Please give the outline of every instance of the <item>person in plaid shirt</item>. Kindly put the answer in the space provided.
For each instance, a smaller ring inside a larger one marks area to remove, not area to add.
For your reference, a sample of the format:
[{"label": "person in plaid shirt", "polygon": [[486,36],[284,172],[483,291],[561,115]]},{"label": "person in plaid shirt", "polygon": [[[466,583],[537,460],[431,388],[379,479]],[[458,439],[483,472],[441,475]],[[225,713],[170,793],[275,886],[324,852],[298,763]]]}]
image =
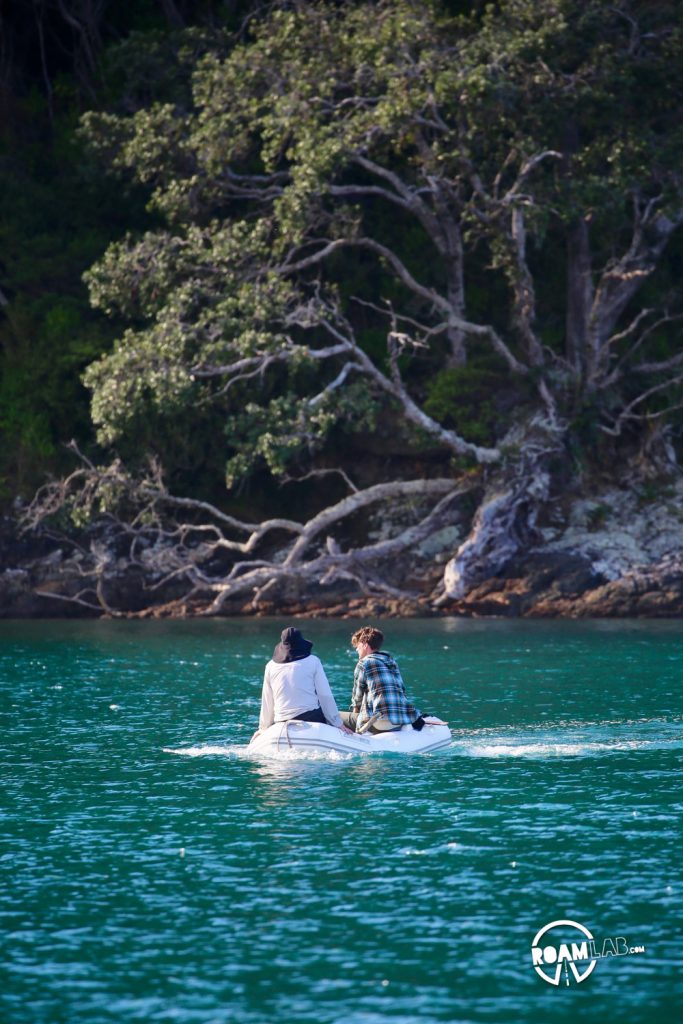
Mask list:
[{"label": "person in plaid shirt", "polygon": [[355,670],[350,712],[341,712],[343,723],[356,732],[368,731],[372,733],[396,730],[405,725],[411,725],[419,731],[424,724],[420,711],[408,701],[403,681],[397,664],[390,654],[380,649],[385,637],[381,631],[371,626],[365,626],[352,635],[351,642],[360,657]]}]

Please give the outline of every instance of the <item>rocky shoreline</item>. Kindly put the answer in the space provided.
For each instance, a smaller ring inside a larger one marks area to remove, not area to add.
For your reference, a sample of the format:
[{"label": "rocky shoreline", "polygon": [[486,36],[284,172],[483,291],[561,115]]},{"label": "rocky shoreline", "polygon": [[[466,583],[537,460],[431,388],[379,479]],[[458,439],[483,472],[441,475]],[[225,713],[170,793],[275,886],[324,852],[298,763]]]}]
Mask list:
[{"label": "rocky shoreline", "polygon": [[[226,616],[387,617],[427,616],[556,618],[677,617],[683,616],[683,480],[654,496],[616,489],[606,490],[594,499],[574,500],[569,512],[541,529],[537,544],[509,562],[504,570],[475,587],[461,600],[434,601],[444,563],[452,553],[457,531],[447,527],[394,566],[395,575],[410,598],[361,595],[351,581],[309,586],[302,592],[289,585],[275,590],[256,607],[243,598],[226,604],[221,613]],[[187,617],[206,613],[208,600],[182,601],[179,584],[147,578],[139,566],[130,566],[107,547],[106,526],[95,526],[68,540],[43,531],[21,535],[11,516],[0,520],[0,618],[151,617]]]}]

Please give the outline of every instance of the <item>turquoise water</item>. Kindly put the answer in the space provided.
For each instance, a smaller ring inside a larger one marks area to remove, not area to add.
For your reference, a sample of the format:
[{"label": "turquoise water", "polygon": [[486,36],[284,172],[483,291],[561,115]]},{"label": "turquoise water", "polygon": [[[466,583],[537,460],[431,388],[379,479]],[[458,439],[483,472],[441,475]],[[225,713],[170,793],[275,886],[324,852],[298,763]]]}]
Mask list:
[{"label": "turquoise water", "polygon": [[[3,834],[0,882],[5,979],[0,987],[1,1024],[106,1024],[137,1021],[194,1024],[502,1022],[599,1021],[615,1019],[669,1024],[681,1010],[681,799],[683,642],[679,623],[524,623],[445,621],[388,623],[386,647],[396,654],[418,705],[449,720],[455,738],[451,749],[424,756],[340,756],[257,762],[244,755],[257,721],[262,669],[284,622],[226,621],[194,623],[1,623]],[[550,986],[533,969],[530,943],[542,926],[565,917],[583,925],[597,938],[623,937],[646,952],[601,960],[584,982]],[[348,699],[354,662],[348,640],[353,623],[305,623],[342,707]]]}]

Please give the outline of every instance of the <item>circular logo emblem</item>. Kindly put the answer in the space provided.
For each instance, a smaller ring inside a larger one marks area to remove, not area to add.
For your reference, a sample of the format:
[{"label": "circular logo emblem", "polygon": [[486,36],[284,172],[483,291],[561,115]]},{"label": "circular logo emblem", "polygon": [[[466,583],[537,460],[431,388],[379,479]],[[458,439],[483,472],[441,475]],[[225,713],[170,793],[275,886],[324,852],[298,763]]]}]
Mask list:
[{"label": "circular logo emblem", "polygon": [[563,975],[568,986],[572,977],[577,984],[585,980],[592,972],[596,964],[594,948],[588,944],[593,942],[593,935],[586,927],[572,920],[563,919],[554,921],[540,929],[533,940],[531,949],[533,966],[538,975],[550,984],[558,986]]}]

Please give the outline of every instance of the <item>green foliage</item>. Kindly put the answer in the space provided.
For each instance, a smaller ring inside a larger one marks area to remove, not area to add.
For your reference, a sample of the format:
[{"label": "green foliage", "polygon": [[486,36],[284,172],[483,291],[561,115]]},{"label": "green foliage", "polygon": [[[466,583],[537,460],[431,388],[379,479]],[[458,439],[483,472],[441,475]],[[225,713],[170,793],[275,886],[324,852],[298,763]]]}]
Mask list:
[{"label": "green foliage", "polygon": [[[85,367],[110,345],[116,329],[92,312],[80,276],[111,237],[113,223],[125,208],[110,181],[89,176],[90,166],[81,147],[72,141],[73,113],[69,109],[55,126],[52,147],[39,143],[8,119],[0,136],[0,288],[6,301],[0,308],[0,432],[4,441],[0,458],[0,474],[6,481],[6,499],[19,492],[28,497],[48,467],[59,469],[66,462],[61,445],[74,437],[83,443],[91,434],[88,395],[79,378]],[[14,113],[22,119],[30,108],[39,124],[45,117],[45,104],[34,92]],[[131,217],[135,211],[135,202],[128,204]]]},{"label": "green foliage", "polygon": [[[643,383],[630,378],[587,399],[581,379],[562,362],[567,304],[568,232],[578,223],[589,225],[595,275],[630,244],[635,207],[657,196],[657,209],[674,217],[682,201],[683,17],[680,5],[626,2],[615,9],[597,0],[506,0],[493,4],[358,0],[352,3],[282,3],[258,9],[233,37],[213,5],[203,27],[166,31],[147,2],[104,58],[101,97],[72,136],[76,102],[65,78],[61,88],[66,113],[50,155],[41,152],[39,138],[26,139],[18,162],[7,139],[2,159],[9,180],[24,166],[32,185],[24,197],[16,187],[0,199],[10,227],[1,229],[7,270],[0,283],[13,296],[0,332],[4,431],[40,463],[69,432],[88,434],[80,372],[91,396],[98,443],[133,452],[150,444],[180,464],[197,460],[183,444],[178,425],[215,448],[215,424],[226,427],[218,464],[228,463],[228,481],[242,479],[261,465],[277,476],[309,459],[380,409],[392,388],[361,380],[360,355],[340,386],[325,390],[354,356],[350,349],[323,359],[326,348],[350,337],[388,382],[397,366],[408,392],[432,419],[476,444],[494,446],[507,430],[516,400],[528,404],[541,376],[582,442]],[[462,318],[495,328],[511,356],[508,364],[487,362],[491,337],[466,337],[464,366],[455,366],[444,326],[444,296]],[[647,284],[647,305],[679,309],[680,254]],[[679,330],[673,321],[650,335],[641,357],[665,360],[678,350]],[[535,365],[527,387],[511,382],[509,363],[528,360],[528,331],[536,332],[546,366]],[[658,411],[670,396],[657,392],[643,410]],[[389,333],[403,345],[397,363],[390,362]],[[41,365],[38,397],[31,397],[31,367]],[[613,361],[627,353],[633,337],[613,344]],[[639,309],[636,300],[621,311],[625,327]],[[523,219],[523,239],[515,233],[513,213]],[[85,278],[92,309],[77,278],[89,266]],[[520,245],[533,281],[525,280]]]},{"label": "green foliage", "polygon": [[322,448],[333,429],[345,422],[352,431],[373,430],[375,425],[376,406],[362,381],[346,387],[342,396],[332,393],[313,403],[292,393],[275,398],[265,407],[253,402],[248,403],[240,412],[230,417],[226,425],[227,442],[237,451],[226,464],[226,484],[230,488],[259,468],[259,464],[265,464],[273,476],[282,476],[301,460],[303,455],[311,455]]},{"label": "green foliage", "polygon": [[427,387],[427,397],[423,405],[425,412],[446,426],[482,445],[494,444],[497,437],[501,436],[509,422],[509,409],[504,410],[495,396],[503,393],[508,376],[487,367],[470,364],[462,367],[443,369],[434,376]]},{"label": "green foliage", "polygon": [[[471,250],[468,283],[472,306],[508,336],[511,349],[523,327],[524,287],[507,211],[517,203],[523,211],[527,244],[538,267],[564,245],[562,230],[578,217],[590,218],[596,238],[612,239],[598,259],[628,230],[631,196],[662,190],[662,203],[678,201],[681,134],[667,90],[681,86],[669,63],[681,42],[681,22],[673,9],[638,13],[645,32],[635,50],[631,15],[594,2],[508,2],[455,17],[440,4],[398,0],[374,5],[370,20],[367,4],[274,6],[228,53],[224,41],[188,36],[181,79],[192,93],[159,95],[129,116],[93,113],[83,120],[82,130],[95,149],[149,190],[149,205],[170,227],[112,247],[88,276],[93,304],[128,317],[135,325],[86,376],[102,441],[112,443],[149,404],[168,413],[196,399],[193,370],[248,359],[306,358],[303,332],[332,323],[340,308],[379,367],[388,368],[383,332],[361,315],[354,297],[382,300],[421,318],[427,315],[388,262],[372,256],[352,260],[346,247],[299,276],[281,272],[328,238],[351,245],[368,233],[399,255],[405,267],[435,290],[447,291],[452,270],[443,252],[434,260],[424,219],[363,197],[363,187],[400,180],[399,196],[433,190],[435,216],[454,215]],[[263,403],[248,397],[238,411],[226,405],[232,440],[241,439],[227,475],[232,479],[263,459],[276,474],[298,453],[316,451],[341,413],[340,402],[314,421],[286,390]],[[436,365],[424,412],[476,443],[494,445],[507,422],[509,379],[475,364],[462,368]],[[545,292],[538,329],[557,350],[564,294]],[[529,159],[552,149],[551,157],[525,168]],[[384,168],[375,176],[359,160]],[[410,380],[411,364],[399,362]],[[358,182],[358,201],[348,183]]]},{"label": "green foliage", "polygon": [[[153,102],[189,103],[191,70],[210,45],[215,53],[249,12],[251,4],[238,0],[227,7],[218,0],[179,5],[189,23],[195,18],[200,26],[174,31],[156,0],[136,0],[128,4],[100,4],[78,14],[89,49],[86,58],[69,21],[71,5],[42,4],[39,17],[31,4],[18,5],[4,24],[3,117],[0,135],[0,433],[3,443],[0,455],[0,500],[11,500],[18,492],[28,497],[48,470],[58,473],[71,464],[62,445],[74,436],[84,446],[92,442],[89,396],[80,379],[85,368],[109,348],[122,325],[115,319],[109,324],[91,308],[81,276],[108,245],[132,225],[139,232],[149,224],[143,193],[106,175],[84,148],[75,131],[86,94],[106,120],[107,111],[132,111]],[[118,40],[103,56],[103,64],[95,70],[89,58],[98,56],[97,45]],[[37,57],[44,46],[43,64]]]}]

